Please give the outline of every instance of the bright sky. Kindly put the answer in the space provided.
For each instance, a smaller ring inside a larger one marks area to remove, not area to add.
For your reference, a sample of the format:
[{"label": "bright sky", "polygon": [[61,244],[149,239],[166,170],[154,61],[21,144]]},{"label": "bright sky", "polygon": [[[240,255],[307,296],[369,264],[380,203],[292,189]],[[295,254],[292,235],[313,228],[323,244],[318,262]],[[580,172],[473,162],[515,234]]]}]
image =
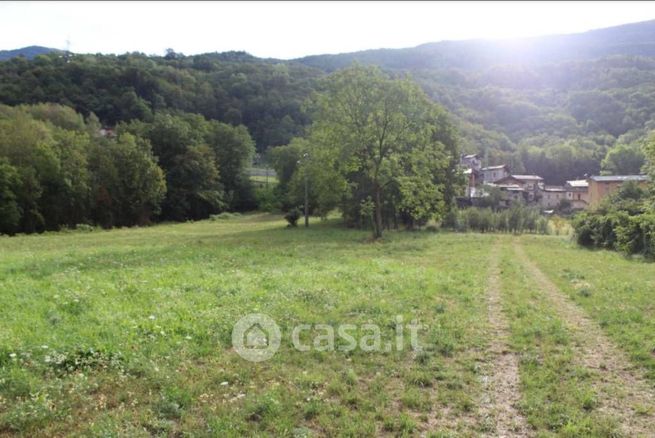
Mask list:
[{"label": "bright sky", "polygon": [[36,45],[65,49],[68,39],[71,51],[79,53],[123,53],[129,50],[161,55],[169,47],[186,54],[234,50],[244,50],[256,56],[288,59],[312,54],[335,53],[385,47],[390,48],[410,47],[429,42],[481,38],[508,38],[578,32],[621,24],[655,19],[655,2],[349,2],[0,2],[0,50]]}]

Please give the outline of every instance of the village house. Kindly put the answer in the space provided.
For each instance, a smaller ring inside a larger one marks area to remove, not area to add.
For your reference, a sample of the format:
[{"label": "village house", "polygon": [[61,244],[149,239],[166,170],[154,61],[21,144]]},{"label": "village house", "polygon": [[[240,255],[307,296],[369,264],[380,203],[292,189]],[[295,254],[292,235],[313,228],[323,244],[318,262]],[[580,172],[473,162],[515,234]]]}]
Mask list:
[{"label": "village house", "polygon": [[495,184],[503,190],[503,186],[509,187],[515,185],[521,188],[525,193],[526,202],[538,202],[541,197],[541,192],[543,188],[543,178],[536,175],[509,175],[495,182]]},{"label": "village house", "polygon": [[612,176],[593,176],[588,179],[588,203],[591,208],[597,207],[604,198],[618,189],[624,182],[633,181],[642,187],[646,186],[650,180],[648,176],[644,175],[614,175]]},{"label": "village house", "polygon": [[482,162],[478,154],[472,154],[464,155],[464,154],[460,156],[460,167],[467,169],[471,169],[475,171],[479,171],[482,166]]},{"label": "village house", "polygon": [[587,180],[571,180],[566,182],[565,186],[566,192],[566,199],[569,201],[571,210],[582,210],[587,208],[589,204],[589,184]]},{"label": "village house", "polygon": [[561,201],[567,198],[567,194],[566,189],[562,186],[544,186],[541,196],[540,203],[541,207],[545,209],[552,209],[556,208],[560,205]]},{"label": "village house", "polygon": [[499,165],[495,166],[491,166],[480,168],[481,180],[482,183],[494,183],[505,178],[510,175],[509,167],[506,165]]}]

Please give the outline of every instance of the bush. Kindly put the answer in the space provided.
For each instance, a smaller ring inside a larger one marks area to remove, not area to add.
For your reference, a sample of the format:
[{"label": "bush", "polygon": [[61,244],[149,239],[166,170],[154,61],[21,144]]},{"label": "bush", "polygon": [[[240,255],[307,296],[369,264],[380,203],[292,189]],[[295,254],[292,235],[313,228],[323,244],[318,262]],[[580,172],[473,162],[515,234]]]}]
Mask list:
[{"label": "bush", "polygon": [[269,212],[279,211],[282,203],[278,196],[277,191],[274,187],[262,187],[256,189],[255,193],[255,197],[257,205],[258,210],[262,211]]},{"label": "bush", "polygon": [[652,259],[655,255],[655,215],[651,214],[645,214],[626,218],[623,222],[617,224],[615,229],[616,239],[616,249],[629,255],[634,254],[639,254]]},{"label": "bush", "polygon": [[655,258],[655,214],[640,214],[631,216],[624,211],[615,211],[604,214],[598,212],[581,214],[573,222],[576,240],[579,245],[587,247],[617,250],[629,255],[640,254],[650,259]]},{"label": "bush", "polygon": [[91,225],[83,223],[75,225],[75,229],[76,231],[87,232],[91,232],[95,230],[95,227]]},{"label": "bush", "polygon": [[448,213],[444,219],[442,227],[455,230],[459,232],[476,231],[484,233],[487,232],[506,232],[521,233],[526,231],[533,233],[548,234],[548,226],[549,222],[547,218],[541,216],[538,210],[521,206],[515,206],[508,210],[496,212],[489,208],[480,208],[474,207],[461,210],[454,210]]},{"label": "bush", "polygon": [[298,208],[294,208],[287,212],[284,217],[287,221],[290,227],[296,227],[297,223],[301,216],[301,212]]}]

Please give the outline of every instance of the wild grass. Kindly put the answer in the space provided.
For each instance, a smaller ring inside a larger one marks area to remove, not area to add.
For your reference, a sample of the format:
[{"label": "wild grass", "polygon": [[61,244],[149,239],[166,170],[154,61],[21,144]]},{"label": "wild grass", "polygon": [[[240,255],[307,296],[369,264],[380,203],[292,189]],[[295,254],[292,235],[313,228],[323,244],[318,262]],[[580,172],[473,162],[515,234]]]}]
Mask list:
[{"label": "wild grass", "polygon": [[575,351],[576,339],[564,320],[558,317],[558,312],[539,290],[534,281],[516,261],[515,255],[510,246],[505,244],[501,267],[504,296],[504,308],[511,327],[511,344],[514,350],[520,354],[519,367],[522,398],[520,407],[527,420],[538,436],[562,436],[566,437],[583,436],[606,437],[619,436],[620,429],[617,420],[598,410],[598,395],[593,384],[602,377],[581,365]]},{"label": "wild grass", "polygon": [[649,380],[655,385],[655,264],[634,258],[628,258],[612,251],[583,249],[566,240],[531,237],[526,236],[523,241],[527,252],[535,262],[552,280],[593,318],[611,338],[629,354],[633,362],[644,369]]},{"label": "wild grass", "polygon": [[[487,256],[492,237],[430,233],[389,233],[383,242],[369,243],[368,233],[345,229],[330,221],[307,228],[288,229],[278,216],[250,215],[219,220],[136,229],[50,234],[0,239],[0,387],[0,434],[35,436],[72,435],[170,436],[182,433],[203,436],[277,435],[288,436],[331,435],[376,436],[382,433],[401,435],[431,431],[476,436],[475,414],[480,389],[478,363],[486,345],[484,291]],[[277,354],[268,362],[248,363],[231,350],[231,327],[242,315],[260,311],[274,318],[285,335],[298,323],[374,323],[382,327],[383,339],[391,337],[396,315],[427,325],[418,338],[427,345],[424,351],[354,352],[295,351],[286,335]]]}]

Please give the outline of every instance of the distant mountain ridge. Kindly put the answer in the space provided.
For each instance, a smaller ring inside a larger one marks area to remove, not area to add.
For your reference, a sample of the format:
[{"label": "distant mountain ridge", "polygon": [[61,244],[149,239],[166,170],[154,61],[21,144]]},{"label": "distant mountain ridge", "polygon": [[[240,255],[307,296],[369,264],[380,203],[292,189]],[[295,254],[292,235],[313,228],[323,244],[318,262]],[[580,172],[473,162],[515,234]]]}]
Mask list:
[{"label": "distant mountain ridge", "polygon": [[547,36],[517,39],[446,41],[423,44],[412,48],[392,49],[379,49],[339,54],[313,55],[293,60],[322,70],[331,71],[345,67],[356,61],[365,64],[374,64],[391,69],[428,69],[451,68],[478,69],[500,64],[539,64],[554,63],[573,60],[593,59],[613,55],[655,56],[655,20],[629,24],[572,34]]},{"label": "distant mountain ridge", "polygon": [[37,56],[54,52],[61,52],[61,50],[57,49],[40,46],[30,46],[26,47],[12,50],[0,50],[0,61],[7,60],[15,57],[22,56],[28,59],[32,59]]}]

